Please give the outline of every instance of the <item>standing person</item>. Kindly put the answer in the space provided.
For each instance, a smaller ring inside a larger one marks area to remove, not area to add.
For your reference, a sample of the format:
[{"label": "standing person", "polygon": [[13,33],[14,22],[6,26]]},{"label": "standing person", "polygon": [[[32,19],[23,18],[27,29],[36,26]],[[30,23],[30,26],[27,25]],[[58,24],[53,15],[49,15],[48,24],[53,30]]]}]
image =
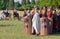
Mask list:
[{"label": "standing person", "polygon": [[53,33],[57,32],[56,31],[56,24],[55,26],[56,21],[55,18],[56,20],[56,15],[57,11],[55,9],[53,12]]},{"label": "standing person", "polygon": [[41,19],[40,17],[40,35],[48,35],[48,30],[49,22],[47,16],[45,14],[44,9],[43,12]]},{"label": "standing person", "polygon": [[54,25],[55,23],[55,28],[57,32],[60,32],[60,11],[59,10],[54,14],[53,18],[54,16],[54,23],[55,21]]},{"label": "standing person", "polygon": [[53,24],[52,14],[53,16],[52,11],[49,7],[47,11],[47,16],[49,20],[49,34],[53,33],[52,32]]},{"label": "standing person", "polygon": [[43,10],[44,14],[45,15],[47,16],[47,7],[45,5],[43,8],[44,12]]},{"label": "standing person", "polygon": [[35,5],[34,7],[34,11],[35,13],[32,20],[32,33],[35,33],[33,32],[35,29],[36,35],[39,35],[40,29],[40,18],[39,14],[36,9],[37,9]]},{"label": "standing person", "polygon": [[26,16],[26,12],[23,18],[24,26],[24,33],[27,34],[32,34],[32,14],[30,13],[30,9],[29,11],[28,9],[27,14]]}]

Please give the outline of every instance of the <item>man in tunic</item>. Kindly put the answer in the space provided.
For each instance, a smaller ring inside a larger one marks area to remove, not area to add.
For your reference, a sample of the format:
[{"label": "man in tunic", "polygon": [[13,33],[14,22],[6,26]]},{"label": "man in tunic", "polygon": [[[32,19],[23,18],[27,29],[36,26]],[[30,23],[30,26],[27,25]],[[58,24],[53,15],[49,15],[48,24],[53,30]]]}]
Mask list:
[{"label": "man in tunic", "polygon": [[37,11],[35,5],[34,7],[34,11],[35,13],[32,20],[32,32],[33,34],[35,29],[36,35],[39,35],[40,29],[40,17],[38,12]]}]

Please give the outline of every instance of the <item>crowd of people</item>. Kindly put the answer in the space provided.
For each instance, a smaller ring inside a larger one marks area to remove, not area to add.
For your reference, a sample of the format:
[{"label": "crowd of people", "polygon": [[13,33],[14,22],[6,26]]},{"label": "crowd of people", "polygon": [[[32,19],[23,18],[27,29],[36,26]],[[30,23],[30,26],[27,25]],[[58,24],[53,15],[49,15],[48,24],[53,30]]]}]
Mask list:
[{"label": "crowd of people", "polygon": [[20,18],[19,14],[15,8],[13,11],[13,13],[9,12],[6,8],[6,10],[3,10],[2,14],[1,12],[0,20],[11,20],[12,18],[13,15],[14,21],[16,19],[20,20]]},{"label": "crowd of people", "polygon": [[[39,10],[37,8],[35,5],[34,8],[32,10],[26,10],[24,12],[23,18],[26,18],[25,21],[27,24],[28,25],[28,17],[31,17],[31,20],[32,20],[32,25],[31,25],[32,26],[32,34],[34,34],[34,30],[37,35],[39,35],[40,34],[41,28],[43,28],[43,26],[45,26],[45,29],[47,27],[50,29],[48,30],[49,33],[52,33],[52,32],[60,32],[60,10],[58,8],[55,8],[52,10],[52,7],[41,7]],[[46,27],[45,25],[47,25]],[[28,27],[28,26],[27,27]],[[49,26],[49,27],[48,27]]]},{"label": "crowd of people", "polygon": [[[52,10],[52,7],[42,7],[40,9],[37,9],[37,7],[35,5],[34,8],[32,10],[24,10],[24,14],[23,14],[23,17],[22,17],[24,21],[27,26],[26,26],[28,28],[28,20],[30,22],[30,24],[32,26],[32,31],[31,31],[33,35],[35,33],[38,35],[40,34],[40,31],[42,31],[41,28],[47,28],[48,27],[49,28],[48,31],[49,33],[52,33],[52,32],[60,32],[60,10],[58,8],[55,8]],[[3,10],[3,12],[1,13],[0,19],[2,19],[2,20],[8,20],[11,19],[11,16],[12,14],[8,12],[8,10]],[[16,19],[20,20],[20,17],[16,10],[13,10],[13,18]],[[26,18],[25,20],[24,18]],[[30,18],[30,19],[29,19]],[[30,20],[30,21],[29,20]],[[43,27],[44,26],[44,27]]]}]

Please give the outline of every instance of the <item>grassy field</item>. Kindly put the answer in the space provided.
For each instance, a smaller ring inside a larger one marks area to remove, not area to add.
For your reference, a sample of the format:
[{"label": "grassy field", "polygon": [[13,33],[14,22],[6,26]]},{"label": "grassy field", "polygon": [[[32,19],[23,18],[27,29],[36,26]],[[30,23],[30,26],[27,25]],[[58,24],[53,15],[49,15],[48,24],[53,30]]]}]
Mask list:
[{"label": "grassy field", "polygon": [[60,34],[56,34],[45,36],[40,36],[36,37],[36,35],[27,35],[29,36],[24,35],[23,30],[23,26],[22,21],[18,21],[16,20],[14,21],[0,21],[0,39],[60,39]]}]

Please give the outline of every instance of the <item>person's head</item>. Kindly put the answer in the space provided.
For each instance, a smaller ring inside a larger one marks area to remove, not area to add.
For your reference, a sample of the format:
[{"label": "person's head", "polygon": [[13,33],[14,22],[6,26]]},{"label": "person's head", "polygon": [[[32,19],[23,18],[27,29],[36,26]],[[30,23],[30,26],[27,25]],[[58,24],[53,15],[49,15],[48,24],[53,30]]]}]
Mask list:
[{"label": "person's head", "polygon": [[38,11],[40,15],[40,10],[38,10]]},{"label": "person's head", "polygon": [[30,9],[28,13],[32,12],[30,11]]},{"label": "person's head", "polygon": [[59,12],[58,8],[57,10],[56,8],[56,14],[60,13]]},{"label": "person's head", "polygon": [[37,9],[36,5],[35,7],[34,5],[34,9]]},{"label": "person's head", "polygon": [[31,14],[34,15],[35,14],[33,9],[32,11],[31,9]]},{"label": "person's head", "polygon": [[45,10],[42,10],[42,17],[46,17],[45,18],[48,16],[45,14]]},{"label": "person's head", "polygon": [[52,13],[55,14],[56,14],[56,10],[53,10]]},{"label": "person's head", "polygon": [[51,9],[52,9],[52,6],[48,7]]},{"label": "person's head", "polygon": [[51,11],[50,7],[49,9],[48,7],[47,11]]},{"label": "person's head", "polygon": [[42,10],[42,15],[43,17],[47,17],[47,13],[46,15],[45,10]]},{"label": "person's head", "polygon": [[60,14],[60,10],[58,10],[57,14]]},{"label": "person's head", "polygon": [[42,10],[42,15],[46,14],[45,13],[45,10]]},{"label": "person's head", "polygon": [[43,9],[44,8],[40,7],[39,13],[42,14]]},{"label": "person's head", "polygon": [[59,13],[60,15],[60,11],[59,9]]},{"label": "person's head", "polygon": [[58,12],[58,9],[56,9],[56,12]]},{"label": "person's head", "polygon": [[45,10],[45,7],[43,7],[43,10]]},{"label": "person's head", "polygon": [[30,10],[27,10],[27,13],[30,13]]},{"label": "person's head", "polygon": [[33,7],[36,8],[36,6]]}]

